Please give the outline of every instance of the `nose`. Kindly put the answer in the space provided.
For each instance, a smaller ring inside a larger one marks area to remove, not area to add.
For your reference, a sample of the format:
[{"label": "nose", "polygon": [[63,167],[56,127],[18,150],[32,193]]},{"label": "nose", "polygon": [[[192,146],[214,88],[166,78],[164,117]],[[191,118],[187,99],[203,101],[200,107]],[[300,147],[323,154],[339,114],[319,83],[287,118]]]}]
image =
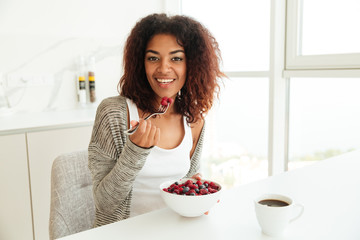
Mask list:
[{"label": "nose", "polygon": [[168,73],[170,70],[170,64],[167,62],[169,61],[163,60],[159,63],[158,70],[158,72],[161,73]]}]

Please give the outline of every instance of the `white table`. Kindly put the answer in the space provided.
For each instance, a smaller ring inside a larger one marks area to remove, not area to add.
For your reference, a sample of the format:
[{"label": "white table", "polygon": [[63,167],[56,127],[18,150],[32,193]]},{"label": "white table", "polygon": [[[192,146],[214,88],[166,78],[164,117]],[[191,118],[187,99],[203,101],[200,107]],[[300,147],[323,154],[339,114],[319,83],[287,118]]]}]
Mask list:
[{"label": "white table", "polygon": [[[156,239],[219,239],[223,240],[240,239],[244,240],[261,239],[321,240],[360,240],[360,151],[358,150],[319,162],[313,165],[274,176],[261,181],[241,186],[230,190],[224,191],[220,203],[213,208],[208,216],[205,215],[197,218],[186,218],[178,215],[167,208],[152,212],[129,219],[62,238],[62,240],[82,240],[100,239],[113,240],[129,239],[133,240]],[[269,192],[281,193],[291,196],[298,202],[302,203],[305,207],[305,211],[301,218],[290,225],[282,238],[272,238],[262,234],[255,215],[253,200],[256,196]]]}]

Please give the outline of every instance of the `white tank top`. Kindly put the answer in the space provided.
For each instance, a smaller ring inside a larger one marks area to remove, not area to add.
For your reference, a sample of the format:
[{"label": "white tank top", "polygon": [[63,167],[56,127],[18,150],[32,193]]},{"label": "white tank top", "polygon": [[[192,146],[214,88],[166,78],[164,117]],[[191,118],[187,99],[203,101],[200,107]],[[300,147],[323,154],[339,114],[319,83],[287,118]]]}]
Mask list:
[{"label": "white tank top", "polygon": [[[185,117],[183,118],[185,134],[181,144],[172,149],[164,149],[154,146],[149,154],[143,167],[137,175],[133,185],[133,190],[130,211],[130,217],[131,217],[162,208],[166,206],[161,198],[160,193],[159,186],[162,182],[170,180],[179,179],[185,176],[188,172],[190,168],[190,153],[192,146],[192,136],[191,129],[186,122]],[[129,119],[139,121],[139,116],[137,107],[131,100],[127,99],[127,103],[129,111]]]}]

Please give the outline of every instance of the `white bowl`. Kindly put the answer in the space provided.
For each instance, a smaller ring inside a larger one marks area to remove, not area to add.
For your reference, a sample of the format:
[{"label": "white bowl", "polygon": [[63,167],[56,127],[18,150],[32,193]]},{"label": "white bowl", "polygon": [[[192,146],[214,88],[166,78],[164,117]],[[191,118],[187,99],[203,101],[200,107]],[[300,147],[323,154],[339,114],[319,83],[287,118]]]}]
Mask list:
[{"label": "white bowl", "polygon": [[204,213],[208,211],[220,200],[220,196],[222,192],[222,188],[221,185],[213,181],[204,179],[200,180],[203,181],[213,182],[220,188],[217,192],[205,195],[198,195],[194,196],[184,195],[180,195],[172,193],[167,192],[162,189],[167,188],[176,181],[180,184],[185,182],[190,179],[196,182],[196,180],[192,178],[183,178],[183,179],[164,182],[160,186],[161,197],[162,197],[167,206],[180,215],[186,217],[195,217],[203,215]]}]

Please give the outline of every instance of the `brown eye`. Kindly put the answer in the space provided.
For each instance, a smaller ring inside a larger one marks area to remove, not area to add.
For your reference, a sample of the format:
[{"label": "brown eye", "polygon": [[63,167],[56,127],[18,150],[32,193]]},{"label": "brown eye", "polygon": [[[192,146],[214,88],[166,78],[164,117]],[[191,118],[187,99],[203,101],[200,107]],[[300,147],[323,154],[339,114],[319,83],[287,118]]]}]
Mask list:
[{"label": "brown eye", "polygon": [[147,60],[150,61],[156,61],[160,59],[158,57],[150,56],[152,57],[148,57]]},{"label": "brown eye", "polygon": [[180,57],[173,57],[172,60],[175,61],[182,61],[184,59]]}]

